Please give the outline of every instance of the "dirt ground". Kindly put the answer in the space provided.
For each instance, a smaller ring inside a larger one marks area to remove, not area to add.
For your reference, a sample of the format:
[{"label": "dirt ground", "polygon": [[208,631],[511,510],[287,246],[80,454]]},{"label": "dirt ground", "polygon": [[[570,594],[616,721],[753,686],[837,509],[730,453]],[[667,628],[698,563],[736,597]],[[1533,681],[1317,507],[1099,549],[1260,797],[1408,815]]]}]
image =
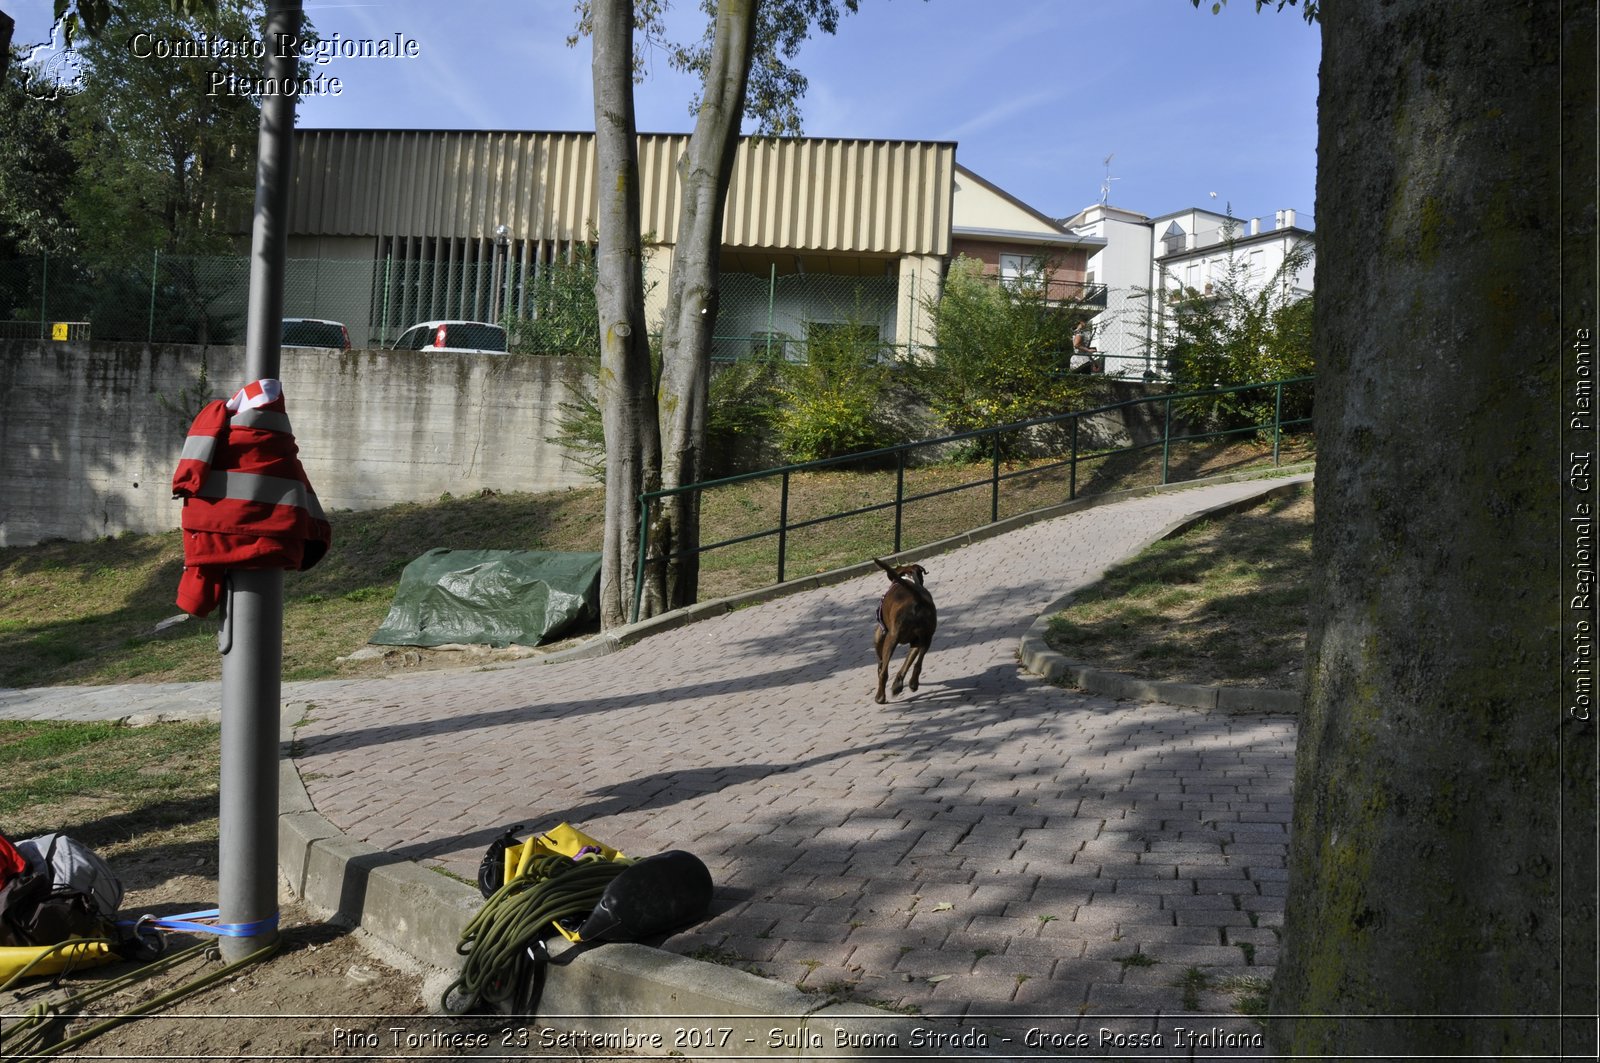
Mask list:
[{"label": "dirt ground", "polygon": [[[191,1058],[238,1059],[411,1059],[456,1057],[577,1060],[571,1049],[548,1047],[553,1034],[515,1017],[440,1015],[438,998],[449,978],[440,972],[426,972],[359,931],[333,925],[284,894],[280,896],[281,944],[274,954],[152,1014],[114,1027],[58,1057],[106,1060]],[[196,852],[157,862],[122,862],[115,868],[127,889],[122,909],[125,918],[141,914],[175,915],[214,907],[217,886],[204,855]],[[43,1000],[60,1000],[67,993],[140,968],[118,964],[71,974],[57,985],[44,978],[0,995],[0,1057],[11,1060],[13,1021]],[[61,1036],[70,1036],[112,1014],[125,1014],[130,1007],[220,969],[222,961],[199,956],[143,979],[104,1002],[93,1003],[88,1017],[67,1024]],[[170,934],[168,956],[206,940],[203,935]]]},{"label": "dirt ground", "polygon": [[391,646],[365,645],[351,655],[335,658],[338,669],[337,678],[366,678],[424,671],[494,668],[574,648],[591,640],[600,633],[596,627],[570,637],[533,647],[521,646],[493,647],[482,645],[452,645],[439,647]]}]

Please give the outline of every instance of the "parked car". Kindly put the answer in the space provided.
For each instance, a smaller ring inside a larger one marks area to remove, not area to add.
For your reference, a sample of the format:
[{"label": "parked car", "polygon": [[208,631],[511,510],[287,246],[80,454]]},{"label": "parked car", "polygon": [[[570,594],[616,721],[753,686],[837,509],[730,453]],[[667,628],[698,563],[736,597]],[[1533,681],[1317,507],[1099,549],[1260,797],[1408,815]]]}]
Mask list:
[{"label": "parked car", "polygon": [[282,324],[281,346],[299,348],[329,348],[343,351],[351,348],[348,330],[344,324],[336,321],[304,318],[284,318]]},{"label": "parked car", "polygon": [[501,325],[472,321],[448,320],[423,322],[406,329],[392,345],[392,349],[431,352],[503,354],[507,352],[507,338],[505,329]]}]

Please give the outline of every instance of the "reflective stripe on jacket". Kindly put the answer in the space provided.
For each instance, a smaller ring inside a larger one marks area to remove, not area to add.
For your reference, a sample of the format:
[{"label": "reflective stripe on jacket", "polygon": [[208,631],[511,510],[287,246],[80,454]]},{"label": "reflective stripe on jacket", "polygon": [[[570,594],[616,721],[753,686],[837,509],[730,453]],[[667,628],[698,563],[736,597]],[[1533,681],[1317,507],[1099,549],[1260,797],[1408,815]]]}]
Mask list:
[{"label": "reflective stripe on jacket", "polygon": [[[302,467],[277,381],[259,381],[242,390],[231,402],[215,400],[202,409],[190,428],[173,480],[174,496],[184,498],[182,522],[186,569],[180,587],[178,605],[201,617],[216,607],[223,572],[230,568],[306,570],[322,558],[331,542],[331,528]],[[239,403],[252,387],[256,389],[253,402]]]}]

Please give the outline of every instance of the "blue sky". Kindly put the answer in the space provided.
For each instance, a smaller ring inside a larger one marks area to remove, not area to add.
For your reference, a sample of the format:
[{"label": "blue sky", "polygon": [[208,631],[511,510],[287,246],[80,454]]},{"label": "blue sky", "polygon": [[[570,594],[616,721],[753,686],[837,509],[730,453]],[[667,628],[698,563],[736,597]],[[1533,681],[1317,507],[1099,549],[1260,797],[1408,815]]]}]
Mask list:
[{"label": "blue sky", "polygon": [[[1111,203],[1154,216],[1196,205],[1267,218],[1285,206],[1313,214],[1317,72],[1321,36],[1292,9],[1255,13],[1251,0],[1235,0],[1218,16],[1185,0],[861,0],[861,12],[843,18],[836,36],[813,36],[797,60],[811,82],[803,113],[807,135],[956,141],[958,162],[1048,215],[1066,216],[1099,200],[1110,154]],[[306,1],[306,11],[324,38],[371,39],[403,35],[418,42],[415,59],[336,59],[319,70],[343,81],[342,94],[307,98],[300,107],[301,126],[581,130],[593,128],[588,45],[566,46],[575,19],[571,0],[392,0],[357,3]],[[692,85],[656,55],[635,97],[642,131],[687,131]],[[0,0],[17,21],[18,43],[48,38],[51,0]],[[697,38],[702,20],[696,0],[674,0],[673,30]]]}]

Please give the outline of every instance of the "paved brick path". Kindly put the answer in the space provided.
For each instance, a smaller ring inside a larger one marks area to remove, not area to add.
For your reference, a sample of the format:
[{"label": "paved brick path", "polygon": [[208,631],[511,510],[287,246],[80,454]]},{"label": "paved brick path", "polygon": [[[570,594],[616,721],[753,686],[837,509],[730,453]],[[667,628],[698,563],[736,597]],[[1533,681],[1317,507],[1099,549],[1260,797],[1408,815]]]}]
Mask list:
[{"label": "paved brick path", "polygon": [[1161,1034],[1165,1047],[1182,1047],[1179,1029],[1241,1033],[1255,1028],[1231,1013],[1248,976],[1270,976],[1281,924],[1294,734],[1292,718],[1226,715],[1084,696],[1019,673],[1017,640],[1049,603],[1189,513],[1261,491],[1261,482],[1200,487],[1082,511],[924,561],[942,616],[919,692],[874,705],[871,624],[882,575],[802,593],[657,635],[613,655],[552,665],[297,687],[314,704],[299,730],[301,771],[316,808],[349,835],[410,859],[472,877],[484,848],[506,825],[571,823],[635,856],[684,847],[708,863],[718,884],[715,917],[666,947],[737,964],[802,987],[979,1023]]}]

